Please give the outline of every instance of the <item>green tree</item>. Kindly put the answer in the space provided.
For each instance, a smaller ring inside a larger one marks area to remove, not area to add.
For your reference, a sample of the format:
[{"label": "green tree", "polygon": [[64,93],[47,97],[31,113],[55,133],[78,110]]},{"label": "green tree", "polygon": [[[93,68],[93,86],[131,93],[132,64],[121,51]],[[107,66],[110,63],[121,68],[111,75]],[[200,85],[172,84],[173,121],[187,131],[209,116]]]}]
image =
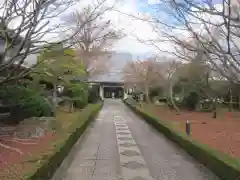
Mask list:
[{"label": "green tree", "polygon": [[72,112],[74,108],[84,108],[88,103],[88,84],[86,83],[69,83],[64,89],[63,95],[67,97],[68,101],[70,102],[69,105],[69,112]]},{"label": "green tree", "polygon": [[39,82],[40,80],[44,80],[49,82],[53,84],[52,98],[53,112],[56,113],[57,103],[57,90],[59,86],[64,86],[68,85],[75,76],[79,76],[84,74],[83,66],[77,60],[75,55],[75,51],[72,49],[65,49],[60,46],[57,46],[52,49],[48,50],[46,50],[40,55],[38,60],[41,62],[35,69],[32,73],[31,76],[35,79],[33,80]]}]

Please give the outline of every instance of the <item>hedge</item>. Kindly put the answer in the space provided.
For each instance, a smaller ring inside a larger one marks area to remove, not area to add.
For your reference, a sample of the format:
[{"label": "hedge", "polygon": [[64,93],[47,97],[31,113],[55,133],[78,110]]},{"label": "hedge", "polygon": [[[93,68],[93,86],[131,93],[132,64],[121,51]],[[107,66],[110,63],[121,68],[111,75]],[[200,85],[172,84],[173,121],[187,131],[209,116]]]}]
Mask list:
[{"label": "hedge", "polygon": [[219,177],[225,180],[240,180],[240,160],[229,157],[228,155],[223,153],[217,152],[206,145],[201,144],[197,141],[192,139],[193,138],[188,137],[183,133],[175,131],[171,126],[171,125],[166,122],[162,121],[156,117],[153,116],[149,114],[143,110],[132,105],[126,101],[123,102],[135,113],[141,117],[154,127],[157,130],[170,140],[174,142],[186,151],[193,157],[198,160],[198,161],[204,165]]},{"label": "hedge", "polygon": [[52,155],[46,157],[42,160],[43,162],[38,164],[39,167],[35,171],[30,174],[26,175],[24,179],[29,180],[44,180],[51,179],[51,178],[55,172],[62,162],[66,157],[73,146],[77,141],[86,128],[90,122],[94,119],[101,108],[103,103],[99,103],[97,104],[93,104],[89,105],[81,111],[81,121],[83,121],[83,123],[78,123],[80,124],[73,123],[70,127],[66,139],[62,140],[61,143],[54,143],[53,151]]}]

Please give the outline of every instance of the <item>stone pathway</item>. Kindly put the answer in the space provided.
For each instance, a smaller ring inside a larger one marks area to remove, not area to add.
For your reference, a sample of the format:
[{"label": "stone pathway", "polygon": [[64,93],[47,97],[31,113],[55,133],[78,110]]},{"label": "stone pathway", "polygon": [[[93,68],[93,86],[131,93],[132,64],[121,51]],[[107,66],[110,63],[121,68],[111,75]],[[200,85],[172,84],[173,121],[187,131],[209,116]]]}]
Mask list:
[{"label": "stone pathway", "polygon": [[89,127],[81,138],[80,138],[55,174],[52,180],[218,180],[217,177],[203,166],[198,163],[181,149],[177,147],[156,131],[146,123],[142,121],[127,108],[121,101],[109,99],[110,100],[105,100],[104,106],[96,120]]},{"label": "stone pathway", "polygon": [[146,164],[143,157],[142,156],[139,148],[138,147],[129,130],[125,120],[122,116],[114,116],[113,118],[116,130],[116,134],[120,159],[121,168],[122,172],[122,175],[124,179],[135,180],[142,180],[146,179],[148,180],[152,180],[152,178],[149,173],[148,169],[146,168]]}]

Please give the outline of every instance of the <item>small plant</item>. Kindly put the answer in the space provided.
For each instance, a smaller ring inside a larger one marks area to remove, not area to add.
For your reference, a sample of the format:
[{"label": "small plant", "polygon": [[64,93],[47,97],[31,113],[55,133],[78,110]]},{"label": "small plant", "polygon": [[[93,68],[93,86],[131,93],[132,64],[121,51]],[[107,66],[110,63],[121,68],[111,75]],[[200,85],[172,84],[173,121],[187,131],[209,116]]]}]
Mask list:
[{"label": "small plant", "polygon": [[74,84],[70,84],[67,88],[66,86],[66,89],[64,93],[65,96],[67,96],[71,99],[71,103],[72,101],[74,107],[82,109],[83,108],[88,104],[88,89],[87,84],[83,83],[82,84],[78,83],[79,84],[72,83]]},{"label": "small plant", "polygon": [[186,96],[184,96],[182,101],[181,103],[182,107],[186,108],[190,110],[196,110],[197,106],[199,102],[199,95],[195,92],[191,92]]},{"label": "small plant", "polygon": [[3,104],[10,108],[10,112],[12,117],[17,117],[15,118],[19,121],[26,118],[36,116],[34,117],[47,116],[51,116],[51,108],[45,99],[36,92],[31,89],[28,88],[21,85],[9,85],[0,89],[0,99],[2,100]]}]

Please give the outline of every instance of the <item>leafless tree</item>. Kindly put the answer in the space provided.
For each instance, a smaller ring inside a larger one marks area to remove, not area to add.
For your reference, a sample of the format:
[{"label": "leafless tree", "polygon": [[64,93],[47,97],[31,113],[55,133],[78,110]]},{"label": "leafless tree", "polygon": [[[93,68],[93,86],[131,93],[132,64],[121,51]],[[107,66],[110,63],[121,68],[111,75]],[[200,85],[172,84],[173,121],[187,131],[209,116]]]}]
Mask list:
[{"label": "leafless tree", "polygon": [[84,8],[84,12],[80,11],[76,11],[67,18],[67,23],[72,27],[72,31],[77,33],[74,36],[74,41],[76,41],[75,47],[76,47],[79,59],[80,59],[85,69],[88,78],[92,78],[98,75],[100,75],[108,70],[110,64],[109,60],[112,55],[111,49],[112,45],[122,37],[123,37],[121,30],[117,30],[112,24],[110,20],[104,18],[105,13],[113,8],[114,4],[110,6],[101,9],[96,13],[97,17],[93,21],[89,21],[82,29],[81,25],[90,17],[93,7],[91,5]]},{"label": "leafless tree", "polygon": [[[65,25],[65,22],[60,21],[60,18],[67,9],[74,4],[77,3],[77,0],[34,0],[36,1],[28,0],[4,0],[0,4],[0,26],[1,48],[0,73],[5,75],[0,79],[0,84],[23,77],[26,74],[38,64],[34,63],[33,67],[29,68],[25,68],[16,74],[16,70],[21,68],[26,62],[27,57],[32,54],[39,54],[45,49],[49,48],[54,44],[62,44],[68,47],[74,45],[75,41],[73,39],[77,32],[75,31],[67,34],[63,33],[71,29]],[[93,7],[92,11],[88,13],[88,17],[82,21],[78,28],[80,30],[88,23],[95,20],[98,16],[95,10],[101,8],[103,1],[98,1],[99,3]]]},{"label": "leafless tree", "polygon": [[[154,17],[148,22],[152,24],[153,30],[158,36],[158,38],[152,39],[145,41],[141,40],[141,42],[152,45],[159,49],[160,52],[168,53],[178,59],[187,62],[200,61],[207,66],[209,71],[208,76],[210,78],[227,80],[232,84],[239,84],[240,80],[240,57],[239,40],[240,36],[239,32],[240,24],[240,1],[236,0],[223,0],[218,2],[218,4],[214,4],[212,0],[200,1],[191,1],[185,0],[181,1],[169,0],[160,3],[154,6]],[[163,50],[162,42],[169,42],[172,46],[172,50]],[[168,17],[171,21],[162,20],[164,10]],[[156,10],[157,6],[160,9]],[[208,94],[209,91],[204,91]]]},{"label": "leafless tree", "polygon": [[[166,39],[179,47],[174,53],[181,57],[181,58],[190,60],[195,59],[196,55],[202,54],[207,62],[211,65],[212,70],[218,72],[229,81],[238,84],[240,81],[239,72],[239,38],[240,12],[239,14],[240,6],[240,2],[233,0],[222,0],[220,5],[218,6],[211,1],[198,2],[185,0],[180,2],[174,0],[165,2],[171,12],[171,17],[181,25],[179,26],[172,27],[168,24],[167,28],[172,30],[170,31],[164,31],[156,26],[154,28],[159,34],[163,35]],[[180,31],[180,28],[183,33],[188,33],[188,36],[184,38],[174,35],[177,30]],[[185,56],[191,54],[195,54],[195,56]]]},{"label": "leafless tree", "polygon": [[[196,53],[201,54],[204,60],[208,65],[211,69],[211,73],[216,73],[229,82],[231,86],[229,89],[230,95],[229,109],[231,109],[232,101],[232,93],[231,87],[239,85],[240,79],[239,72],[240,74],[240,53],[239,39],[240,17],[240,2],[233,0],[222,0],[219,8],[210,1],[205,1],[204,4],[205,7],[199,3],[188,1],[184,1],[185,5],[177,3],[173,1],[174,5],[174,9],[179,13],[176,14],[180,15],[181,19],[184,23],[184,26],[191,35],[197,46],[189,46],[184,48],[188,50]],[[200,32],[194,28],[194,23],[202,23]],[[181,46],[186,43],[186,39],[184,43],[179,43]],[[193,59],[191,60],[196,60],[196,55]],[[191,43],[187,42],[188,45]],[[191,8],[186,8],[188,6]]]},{"label": "leafless tree", "polygon": [[163,86],[166,90],[168,93],[169,98],[170,102],[175,110],[178,115],[180,113],[179,109],[176,104],[174,98],[173,88],[175,84],[179,79],[178,70],[182,65],[182,63],[181,61],[177,61],[171,58],[172,59],[168,58],[165,57],[165,60],[161,62],[161,73],[164,74],[166,80]]},{"label": "leafless tree", "polygon": [[157,60],[157,57],[151,57],[145,60],[131,61],[127,63],[123,70],[123,79],[127,85],[128,84],[131,83],[136,85],[139,88],[145,93],[147,103],[150,103],[149,92],[150,87],[155,87],[159,85],[159,83],[162,83],[164,76],[165,75],[161,74],[160,67],[161,69],[160,65]]}]

